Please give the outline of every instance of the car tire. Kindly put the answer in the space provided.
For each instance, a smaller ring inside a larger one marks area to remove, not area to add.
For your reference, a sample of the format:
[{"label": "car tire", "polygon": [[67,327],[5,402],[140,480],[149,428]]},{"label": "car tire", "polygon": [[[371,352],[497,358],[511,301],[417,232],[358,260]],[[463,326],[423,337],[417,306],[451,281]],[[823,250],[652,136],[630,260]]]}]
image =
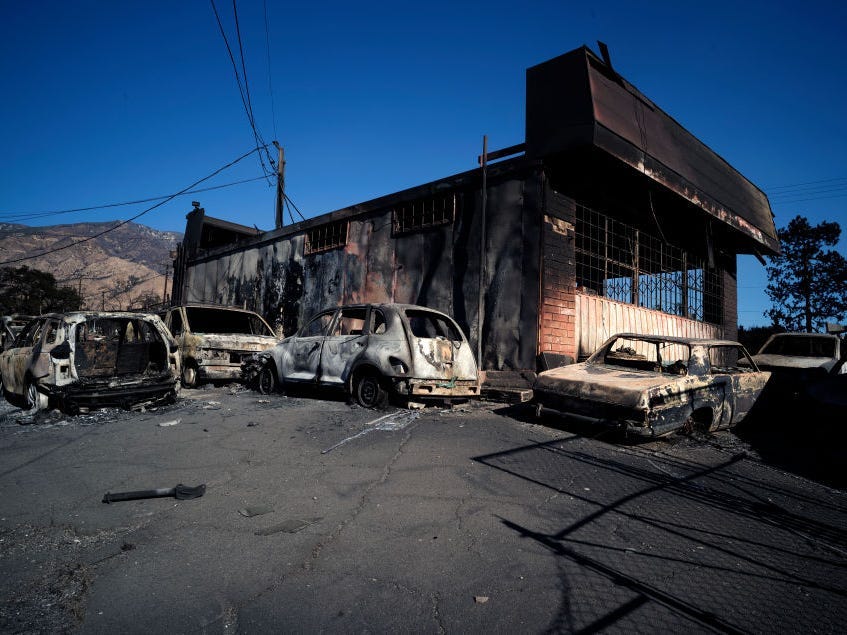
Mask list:
[{"label": "car tire", "polygon": [[354,396],[357,403],[364,408],[377,409],[385,406],[388,400],[388,392],[385,388],[383,381],[380,375],[374,372],[368,372],[359,376],[356,381],[354,388]]},{"label": "car tire", "polygon": [[189,388],[193,388],[196,386],[197,378],[197,370],[196,365],[192,362],[187,362],[183,368],[182,372],[181,381],[183,387]]},{"label": "car tire", "polygon": [[43,410],[48,408],[48,397],[42,393],[38,391],[36,384],[31,380],[27,379],[25,383],[24,392],[25,410]]},{"label": "car tire", "polygon": [[277,378],[275,369],[270,365],[264,365],[259,373],[257,381],[257,386],[259,394],[268,395],[277,391],[279,382]]}]

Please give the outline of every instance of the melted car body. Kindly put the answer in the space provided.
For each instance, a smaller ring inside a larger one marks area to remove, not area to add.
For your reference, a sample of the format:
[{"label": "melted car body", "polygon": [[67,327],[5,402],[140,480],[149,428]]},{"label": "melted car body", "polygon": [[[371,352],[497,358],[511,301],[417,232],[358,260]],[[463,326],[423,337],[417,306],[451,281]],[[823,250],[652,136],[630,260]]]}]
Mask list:
[{"label": "melted car body", "polygon": [[[681,428],[697,426],[710,431],[739,422],[749,413],[771,374],[759,371],[741,344],[733,341],[638,335],[625,333],[611,337],[585,362],[553,369],[539,374],[534,386],[534,399],[542,407],[619,424],[631,433],[648,436],[660,436]],[[746,360],[748,365],[740,365],[738,360]]]},{"label": "melted car body", "polygon": [[161,313],[162,318],[179,345],[182,357],[182,386],[193,387],[201,380],[240,380],[242,362],[251,357],[254,353],[271,347],[279,341],[265,320],[254,312],[239,308],[215,305],[189,304],[172,307]]},{"label": "melted car body", "polygon": [[295,335],[285,339],[273,348],[258,355],[252,364],[245,365],[245,375],[258,380],[260,390],[266,393],[281,385],[295,383],[342,387],[363,406],[375,407],[383,404],[391,394],[409,399],[475,397],[479,395],[479,378],[473,354],[463,332],[449,315],[420,306],[399,304],[362,304],[329,309],[314,316]]},{"label": "melted car body", "polygon": [[4,395],[9,402],[23,408],[45,408],[53,404],[69,412],[75,412],[84,407],[113,405],[127,407],[176,399],[179,389],[180,359],[176,344],[162,322],[156,315],[130,312],[73,312],[62,314],[47,314],[31,320],[17,336],[13,344],[0,354],[0,373]]}]

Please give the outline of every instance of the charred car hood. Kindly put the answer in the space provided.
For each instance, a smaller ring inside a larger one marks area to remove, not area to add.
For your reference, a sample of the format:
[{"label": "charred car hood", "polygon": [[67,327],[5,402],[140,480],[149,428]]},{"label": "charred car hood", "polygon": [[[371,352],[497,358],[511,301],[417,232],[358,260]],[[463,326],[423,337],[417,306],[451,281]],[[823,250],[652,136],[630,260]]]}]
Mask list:
[{"label": "charred car hood", "polygon": [[661,394],[676,394],[705,382],[697,376],[669,376],[653,372],[603,366],[598,364],[580,363],[550,370],[539,374],[534,385],[534,390],[545,392],[556,395],[594,402],[612,404],[637,409],[648,409],[650,396]]},{"label": "charred car hood", "polygon": [[225,349],[235,351],[247,351],[258,352],[272,347],[280,341],[271,336],[232,334],[192,334],[191,339],[191,343],[198,348],[202,348]]},{"label": "charred car hood", "polygon": [[829,372],[836,365],[837,360],[833,358],[819,357],[805,357],[771,354],[759,354],[752,357],[758,367],[765,369],[807,369],[820,368]]}]

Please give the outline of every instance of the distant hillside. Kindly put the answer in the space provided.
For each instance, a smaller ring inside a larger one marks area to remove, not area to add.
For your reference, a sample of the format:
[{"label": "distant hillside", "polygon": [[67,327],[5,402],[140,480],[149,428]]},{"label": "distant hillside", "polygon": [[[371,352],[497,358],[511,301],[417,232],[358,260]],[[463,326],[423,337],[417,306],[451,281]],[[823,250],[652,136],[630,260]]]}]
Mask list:
[{"label": "distant hillside", "polygon": [[[52,252],[29,260],[0,266],[9,267],[25,266],[52,273],[60,285],[81,288],[87,308],[99,309],[105,305],[106,309],[126,308],[145,295],[162,296],[165,283],[165,267],[169,272],[167,293],[170,294],[172,259],[170,253],[182,239],[182,233],[160,231],[135,223],[129,223],[95,238],[90,238],[114,226],[120,221],[99,223],[84,223],[38,227],[0,223],[0,261],[7,261],[44,252]],[[54,252],[58,248],[76,243],[87,238],[91,240]]]}]

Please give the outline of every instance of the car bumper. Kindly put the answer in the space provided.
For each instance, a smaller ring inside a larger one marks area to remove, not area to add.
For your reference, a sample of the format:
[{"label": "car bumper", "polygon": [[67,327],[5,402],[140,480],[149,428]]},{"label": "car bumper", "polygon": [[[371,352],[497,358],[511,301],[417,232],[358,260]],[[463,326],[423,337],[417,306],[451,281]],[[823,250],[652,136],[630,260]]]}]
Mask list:
[{"label": "car bumper", "polygon": [[199,378],[209,380],[228,380],[232,379],[241,380],[242,376],[242,368],[241,363],[233,364],[206,364],[198,365],[197,374]]},{"label": "car bumper", "polygon": [[120,407],[129,408],[143,403],[165,401],[175,399],[181,387],[177,378],[169,377],[164,380],[146,380],[125,384],[115,381],[80,381],[59,387],[40,384],[37,388],[65,410],[73,410],[77,407]]},{"label": "car bumper", "polygon": [[400,395],[418,398],[434,397],[432,398],[478,397],[480,393],[480,387],[477,381],[469,380],[404,379],[403,379],[395,381],[395,391]]}]

